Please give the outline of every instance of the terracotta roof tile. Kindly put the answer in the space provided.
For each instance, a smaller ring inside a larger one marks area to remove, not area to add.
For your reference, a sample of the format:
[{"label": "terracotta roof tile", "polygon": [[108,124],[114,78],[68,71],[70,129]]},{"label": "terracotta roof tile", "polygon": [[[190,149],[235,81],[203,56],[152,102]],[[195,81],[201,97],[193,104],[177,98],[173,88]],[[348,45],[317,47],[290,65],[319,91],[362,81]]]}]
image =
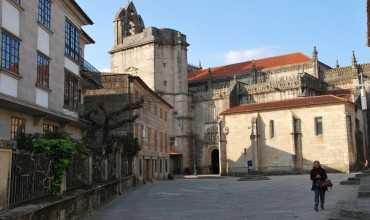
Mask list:
[{"label": "terracotta roof tile", "polygon": [[[216,76],[222,76],[230,74],[234,74],[249,73],[252,69],[254,65],[259,70],[281,66],[299,63],[306,62],[312,59],[311,58],[301,53],[293,53],[289,54],[278,56],[267,58],[248,61],[224,66],[216,67],[210,69],[212,74]],[[188,80],[190,81],[203,79],[209,75],[209,69],[202,69],[188,74]]]},{"label": "terracotta roof tile", "polygon": [[333,89],[335,90],[330,90],[321,92],[321,95],[332,95],[349,100],[351,100],[353,95],[353,91],[350,89]]},{"label": "terracotta roof tile", "polygon": [[225,115],[242,113],[262,111],[267,111],[284,109],[297,108],[324,105],[353,103],[346,99],[332,95],[323,95],[321,96],[316,96],[302,97],[291,99],[264,103],[250,104],[246,104],[234,107],[227,110],[221,113],[221,115]]}]

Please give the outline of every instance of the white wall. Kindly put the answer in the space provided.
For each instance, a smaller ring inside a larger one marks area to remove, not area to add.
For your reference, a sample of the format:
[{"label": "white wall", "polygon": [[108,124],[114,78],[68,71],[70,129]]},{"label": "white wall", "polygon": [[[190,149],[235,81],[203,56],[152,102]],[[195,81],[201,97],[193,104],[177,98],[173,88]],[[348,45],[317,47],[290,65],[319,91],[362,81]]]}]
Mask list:
[{"label": "white wall", "polygon": [[45,55],[50,56],[50,44],[49,33],[46,32],[43,28],[39,27],[38,28],[38,40],[37,44],[38,50],[45,54]]},{"label": "white wall", "polygon": [[20,14],[19,10],[6,0],[3,0],[2,3],[2,27],[9,31],[15,35],[19,37],[20,35]]},{"label": "white wall", "polygon": [[17,97],[18,93],[18,83],[17,79],[14,78],[7,75],[3,73],[0,73],[0,92],[10,96]]},{"label": "white wall", "polygon": [[42,106],[46,108],[48,108],[48,104],[49,100],[48,98],[49,94],[44,90],[37,88],[36,89],[36,104]]},{"label": "white wall", "polygon": [[66,69],[67,69],[78,76],[79,76],[79,66],[68,58],[66,56],[64,60],[64,65]]}]

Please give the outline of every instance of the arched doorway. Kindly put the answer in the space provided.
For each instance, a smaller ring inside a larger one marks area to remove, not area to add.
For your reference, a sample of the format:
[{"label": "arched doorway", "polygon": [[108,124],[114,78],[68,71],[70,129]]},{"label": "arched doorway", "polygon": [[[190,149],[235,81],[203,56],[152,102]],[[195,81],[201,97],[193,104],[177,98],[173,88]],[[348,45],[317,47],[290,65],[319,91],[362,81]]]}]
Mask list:
[{"label": "arched doorway", "polygon": [[211,168],[211,172],[214,174],[219,174],[219,151],[220,150],[216,149],[211,152],[211,163],[212,161]]}]

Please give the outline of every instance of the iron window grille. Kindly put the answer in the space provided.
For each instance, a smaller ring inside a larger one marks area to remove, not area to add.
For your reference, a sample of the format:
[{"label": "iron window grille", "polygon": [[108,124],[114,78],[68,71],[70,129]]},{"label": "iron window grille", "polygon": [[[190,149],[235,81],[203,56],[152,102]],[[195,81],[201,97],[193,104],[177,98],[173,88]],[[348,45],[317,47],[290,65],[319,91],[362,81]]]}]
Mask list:
[{"label": "iron window grille", "polygon": [[68,71],[65,71],[64,98],[64,107],[69,110],[74,111],[76,112],[78,109],[80,101],[80,94],[81,96],[79,81],[78,77]]},{"label": "iron window grille", "polygon": [[26,124],[25,119],[20,118],[16,117],[11,117],[11,139],[13,140],[18,137],[26,135],[25,134],[25,126]]},{"label": "iron window grille", "polygon": [[50,29],[51,23],[51,0],[39,0],[38,3],[38,22],[47,28]]},{"label": "iron window grille", "polygon": [[43,126],[43,133],[46,134],[50,133],[54,133],[58,131],[58,126],[57,126],[53,124],[44,123]]},{"label": "iron window grille", "polygon": [[1,54],[1,68],[15,74],[19,74],[19,54],[20,40],[14,36],[7,32],[3,31],[2,33]]},{"label": "iron window grille", "polygon": [[66,19],[65,24],[65,55],[69,57],[75,61],[78,62],[80,58],[80,31],[77,26],[74,25],[70,20]]},{"label": "iron window grille", "polygon": [[49,88],[49,69],[50,63],[49,58],[44,55],[40,53],[38,53],[37,56],[37,81],[36,85],[43,88]]}]

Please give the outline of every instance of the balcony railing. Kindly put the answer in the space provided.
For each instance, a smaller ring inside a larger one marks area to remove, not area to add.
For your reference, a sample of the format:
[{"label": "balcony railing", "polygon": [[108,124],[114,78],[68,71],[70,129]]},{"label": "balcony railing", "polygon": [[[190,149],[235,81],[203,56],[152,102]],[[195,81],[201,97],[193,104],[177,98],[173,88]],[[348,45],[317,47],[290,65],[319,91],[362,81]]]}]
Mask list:
[{"label": "balcony railing", "polygon": [[85,78],[87,78],[87,80],[91,80],[96,84],[99,86],[101,86],[101,72],[91,64],[87,61],[84,58],[80,57],[80,67],[82,75]]}]

